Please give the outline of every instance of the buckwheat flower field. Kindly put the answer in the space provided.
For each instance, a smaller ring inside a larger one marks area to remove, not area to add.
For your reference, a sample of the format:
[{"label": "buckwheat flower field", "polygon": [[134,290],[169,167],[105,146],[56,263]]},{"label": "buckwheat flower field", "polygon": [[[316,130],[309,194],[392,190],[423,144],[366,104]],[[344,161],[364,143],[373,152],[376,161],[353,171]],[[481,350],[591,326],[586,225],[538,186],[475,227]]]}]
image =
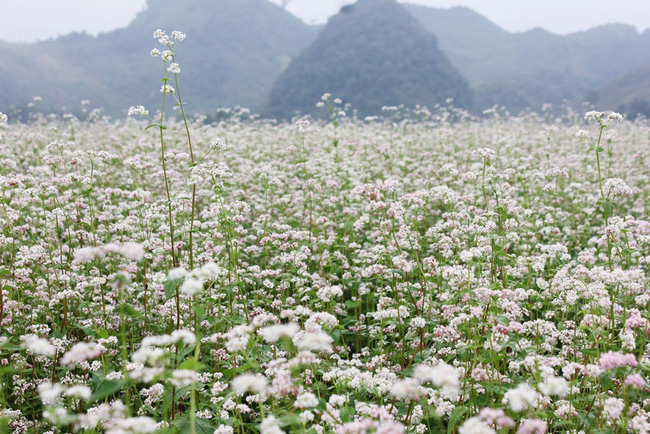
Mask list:
[{"label": "buckwheat flower field", "polygon": [[[452,107],[404,114],[387,107],[384,117],[360,121],[345,115],[327,95],[331,120],[282,123],[235,117],[213,124],[164,118],[164,105],[153,125],[134,117],[111,121],[40,116],[26,125],[0,115],[0,383],[0,431],[20,433],[419,433],[650,432],[650,326],[648,309],[650,301],[650,130],[646,120],[626,121],[617,113],[595,112],[474,117]],[[181,99],[173,50],[163,54],[169,74],[160,98]],[[130,113],[147,117],[150,111],[137,105]]]}]

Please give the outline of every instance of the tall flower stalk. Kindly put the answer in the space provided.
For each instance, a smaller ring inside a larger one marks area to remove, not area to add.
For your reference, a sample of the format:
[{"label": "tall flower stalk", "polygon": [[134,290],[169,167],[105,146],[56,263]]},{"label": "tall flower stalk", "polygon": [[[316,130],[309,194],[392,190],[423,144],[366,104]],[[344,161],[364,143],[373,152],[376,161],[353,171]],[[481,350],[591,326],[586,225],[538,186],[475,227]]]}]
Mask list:
[{"label": "tall flower stalk", "polygon": [[[185,34],[179,31],[173,31],[169,37],[163,30],[157,29],[153,35],[166,49],[162,51],[156,47],[150,53],[152,57],[160,57],[163,61],[164,70],[161,89],[162,97],[162,102],[159,119],[157,123],[149,117],[149,113],[142,105],[129,108],[129,115],[140,115],[148,118],[153,122],[146,129],[154,127],[159,128],[160,147],[168,215],[170,233],[172,264],[174,268],[179,267],[179,256],[176,252],[172,201],[166,162],[164,132],[167,128],[164,123],[167,94],[175,98],[183,118],[184,126],[187,137],[192,168],[196,165],[188,122],[179,88],[178,74],[180,73],[180,66],[176,62],[175,43],[182,41],[186,38]],[[189,263],[190,269],[194,266],[193,253],[193,231],[196,197],[196,186],[192,185],[192,192],[191,217],[189,240]],[[175,88],[168,83],[173,78]]]},{"label": "tall flower stalk", "polygon": [[[595,151],[596,156],[598,181],[600,196],[600,203],[603,208],[603,214],[605,229],[609,224],[609,220],[612,215],[612,202],[608,199],[603,187],[603,180],[601,168],[601,161],[600,154],[605,150],[601,145],[603,134],[605,130],[612,120],[619,122],[623,120],[623,116],[615,112],[608,113],[597,111],[590,111],[585,114],[585,120],[596,120],[599,125],[598,139],[595,146],[590,138],[587,131],[581,130],[576,133],[576,137],[587,142],[590,146],[587,152]],[[607,241],[607,245],[608,263],[610,270],[612,269],[611,246],[610,236],[606,233]]]}]

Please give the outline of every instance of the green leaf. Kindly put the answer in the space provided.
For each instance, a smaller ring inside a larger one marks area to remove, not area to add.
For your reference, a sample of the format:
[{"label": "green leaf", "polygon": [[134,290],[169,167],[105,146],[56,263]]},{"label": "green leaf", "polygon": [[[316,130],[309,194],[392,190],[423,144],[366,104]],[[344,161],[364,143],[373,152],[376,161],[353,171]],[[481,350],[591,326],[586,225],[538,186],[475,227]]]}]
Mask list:
[{"label": "green leaf", "polygon": [[8,270],[4,269],[0,269],[0,277],[4,278],[10,276],[11,274],[12,273]]},{"label": "green leaf", "polygon": [[155,431],[154,434],[179,434],[179,431],[177,427],[173,426],[169,427],[163,428],[161,428]]},{"label": "green leaf", "polygon": [[202,321],[205,316],[205,307],[201,304],[196,303],[193,309],[196,315],[199,322]]},{"label": "green leaf", "polygon": [[178,363],[191,353],[195,347],[195,345],[191,345],[187,346],[184,346],[179,352],[176,359]]},{"label": "green leaf", "polygon": [[346,307],[349,309],[353,309],[358,307],[361,306],[362,302],[362,300],[358,300],[352,301],[353,300],[349,300],[345,302]]},{"label": "green leaf", "polygon": [[171,407],[173,394],[172,391],[172,387],[170,383],[166,383],[165,386],[165,393],[164,391],[162,402],[161,411],[163,415],[168,412],[168,411]]},{"label": "green leaf", "polygon": [[355,412],[354,408],[347,407],[343,407],[340,411],[340,417],[343,422],[347,422],[351,421],[355,413]]},{"label": "green leaf", "polygon": [[123,385],[123,381],[101,381],[97,389],[90,398],[90,402],[94,402],[100,400],[116,393],[122,389]]},{"label": "green leaf", "polygon": [[103,339],[107,339],[109,338],[109,334],[107,330],[101,330],[97,333],[99,337]]},{"label": "green leaf", "polygon": [[[213,434],[215,429],[211,427],[209,423],[202,419],[196,418],[195,421],[196,434]],[[178,428],[181,433],[187,433],[191,432],[191,427],[190,422],[188,416],[184,416],[173,421],[172,424]]]},{"label": "green leaf", "polygon": [[190,358],[181,364],[178,368],[179,369],[191,370],[196,371],[201,371],[204,367],[205,369],[205,365],[193,358]]},{"label": "green leaf", "polygon": [[177,289],[179,288],[183,281],[183,279],[174,279],[172,280],[167,280],[164,284],[165,293],[166,297],[166,300],[168,300],[174,296],[176,292]]},{"label": "green leaf", "polygon": [[453,432],[456,425],[463,417],[468,411],[468,408],[464,407],[456,407],[453,411],[450,417],[449,424],[447,429],[447,433],[450,434]]},{"label": "green leaf", "polygon": [[135,317],[141,317],[142,315],[141,313],[136,310],[135,309],[134,307],[128,304],[125,304],[123,307],[124,311],[129,315]]},{"label": "green leaf", "polygon": [[0,434],[8,434],[11,432],[9,428],[9,419],[5,417],[1,418],[0,419]]},{"label": "green leaf", "polygon": [[610,215],[613,203],[607,199],[603,204],[605,214],[608,215]]}]

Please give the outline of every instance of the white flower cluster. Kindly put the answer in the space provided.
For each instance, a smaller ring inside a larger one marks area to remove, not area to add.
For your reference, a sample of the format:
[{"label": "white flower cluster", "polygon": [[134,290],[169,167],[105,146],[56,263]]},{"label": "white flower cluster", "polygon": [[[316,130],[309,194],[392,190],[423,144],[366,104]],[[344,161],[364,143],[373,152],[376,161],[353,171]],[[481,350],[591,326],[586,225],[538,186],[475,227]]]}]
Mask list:
[{"label": "white flower cluster", "polygon": [[567,396],[569,392],[569,384],[563,377],[548,376],[542,383],[538,384],[538,388],[544,395],[549,396],[554,395],[563,398]]},{"label": "white flower cluster", "polygon": [[148,364],[156,367],[168,352],[159,347],[165,347],[183,342],[187,346],[196,344],[196,338],[195,334],[188,330],[182,329],[174,331],[171,335],[166,334],[162,335],[145,337],[142,341],[139,349],[133,353],[132,358],[134,363]]},{"label": "white flower cluster", "polygon": [[174,45],[174,41],[178,41],[178,42],[182,41],[186,39],[186,35],[179,31],[174,31],[171,33],[171,37],[166,34],[163,30],[159,29],[153,33],[154,39],[158,39],[158,42],[162,45],[170,47]]},{"label": "white flower cluster", "polygon": [[427,390],[423,387],[420,384],[416,379],[412,378],[408,378],[396,381],[392,386],[389,393],[397,399],[402,400],[418,400],[423,397],[427,395]]},{"label": "white flower cluster", "polygon": [[313,393],[309,392],[304,392],[299,395],[296,398],[294,405],[298,408],[302,409],[307,408],[312,408],[318,406],[319,402],[317,397]]},{"label": "white flower cluster", "polygon": [[508,404],[513,411],[518,412],[531,408],[536,408],[538,405],[541,397],[539,393],[534,390],[528,383],[523,382],[518,385],[517,388],[509,390],[504,396],[503,401],[504,404]]},{"label": "white flower cluster", "polygon": [[484,421],[478,417],[472,417],[465,421],[459,429],[459,434],[497,434],[497,432],[493,429]]},{"label": "white flower cluster", "polygon": [[264,393],[267,387],[268,381],[264,376],[247,373],[236,376],[231,382],[231,386],[235,394],[239,396],[243,396],[247,392],[258,394]]},{"label": "white flower cluster", "polygon": [[620,123],[623,119],[623,117],[620,113],[614,112],[607,113],[600,111],[588,111],[583,118],[586,120],[597,120],[600,122],[603,118],[607,118],[609,120],[614,120]]},{"label": "white flower cluster", "polygon": [[180,292],[189,297],[196,295],[203,291],[204,284],[214,282],[222,278],[227,275],[227,271],[213,262],[208,262],[199,269],[196,269],[189,272],[181,267],[170,270],[167,279],[170,280],[174,280],[185,279],[181,285]]},{"label": "white flower cluster", "polygon": [[589,135],[588,131],[580,129],[575,135],[578,139],[583,140],[587,140],[589,139]]},{"label": "white flower cluster", "polygon": [[145,107],[141,105],[136,105],[138,106],[133,106],[129,108],[128,112],[128,116],[138,116],[147,117],[149,116],[149,112]]},{"label": "white flower cluster", "polygon": [[323,351],[331,351],[332,349],[333,338],[323,331],[317,331],[309,333],[302,331],[293,337],[293,343],[300,351],[307,350],[316,352]]},{"label": "white flower cluster", "polygon": [[284,431],[280,427],[279,422],[272,414],[263,420],[260,427],[260,434],[284,434]]},{"label": "white flower cluster", "polygon": [[416,366],[413,373],[413,377],[421,383],[432,383],[435,387],[440,387],[445,391],[458,391],[459,387],[459,374],[457,369],[446,363],[441,362],[435,366],[431,366],[423,364]]},{"label": "white flower cluster", "polygon": [[171,85],[163,84],[161,87],[160,91],[161,93],[174,94],[175,90]]},{"label": "white flower cluster", "polygon": [[48,339],[41,338],[35,335],[26,335],[21,337],[21,339],[26,348],[30,349],[33,354],[51,357],[55,355],[56,351],[55,347],[49,343]]},{"label": "white flower cluster", "polygon": [[473,156],[482,158],[485,163],[490,163],[494,158],[496,154],[494,150],[490,148],[480,148],[472,151]]},{"label": "white flower cluster", "polygon": [[182,33],[184,32],[176,31],[172,31],[171,36],[173,40],[180,42],[186,39],[186,34]]},{"label": "white flower cluster", "polygon": [[189,386],[197,381],[197,372],[192,370],[182,369],[177,369],[172,372],[171,384],[178,388]]},{"label": "white flower cluster", "polygon": [[304,134],[306,130],[306,128],[310,125],[310,121],[308,120],[300,120],[302,121],[297,121],[295,125],[298,127],[298,130],[300,134]]},{"label": "white flower cluster", "polygon": [[82,362],[99,357],[106,349],[106,348],[98,344],[90,342],[82,342],[75,345],[67,352],[62,356],[60,362],[62,366],[72,367]]},{"label": "white flower cluster", "polygon": [[173,59],[174,58],[174,54],[172,51],[168,50],[165,50],[160,53],[160,55],[161,59],[165,62],[166,62]]},{"label": "white flower cluster", "polygon": [[301,327],[296,323],[290,323],[288,324],[278,324],[267,327],[260,329],[257,333],[262,336],[264,340],[270,343],[275,343],[279,341],[283,337],[289,338],[293,338],[297,334]]},{"label": "white flower cluster", "polygon": [[209,147],[210,151],[226,150],[227,146],[225,142],[219,138],[216,139],[216,140],[211,143],[210,143]]},{"label": "white flower cluster", "polygon": [[623,117],[620,113],[614,112],[609,113],[600,111],[589,111],[584,115],[585,120],[596,120],[600,126],[601,129],[605,128],[612,121],[619,122],[623,121]]},{"label": "white flower cluster", "polygon": [[144,249],[139,243],[128,242],[120,246],[114,243],[110,243],[103,246],[95,247],[86,247],[75,250],[74,262],[79,263],[89,262],[96,259],[101,258],[106,255],[112,253],[116,253],[121,255],[127,259],[138,262],[142,260],[145,253]]},{"label": "white flower cluster", "polygon": [[587,112],[586,111],[584,118],[586,120],[598,120],[604,117],[605,117],[606,113],[604,112],[592,110]]},{"label": "white flower cluster", "polygon": [[629,196],[633,194],[633,190],[622,179],[618,178],[609,178],[604,181],[603,186],[603,192],[607,198],[619,197],[625,197]]},{"label": "white flower cluster", "polygon": [[242,325],[231,328],[225,336],[228,339],[226,343],[226,350],[230,353],[242,352],[246,350],[248,343],[250,339],[250,335],[253,331],[253,327],[248,325]]}]

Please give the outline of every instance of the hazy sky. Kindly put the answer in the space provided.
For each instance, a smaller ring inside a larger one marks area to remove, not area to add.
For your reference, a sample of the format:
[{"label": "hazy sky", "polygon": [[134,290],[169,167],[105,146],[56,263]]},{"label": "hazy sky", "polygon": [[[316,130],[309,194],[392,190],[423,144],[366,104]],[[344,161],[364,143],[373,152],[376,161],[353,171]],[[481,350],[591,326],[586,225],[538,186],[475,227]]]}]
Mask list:
[{"label": "hazy sky", "polygon": [[[448,7],[462,5],[470,7],[505,29],[514,32],[527,30],[536,27],[543,27],[555,33],[564,34],[588,29],[602,24],[617,22],[635,25],[640,32],[650,27],[650,0],[546,0],[542,1],[530,0],[402,0],[407,2],[439,7]],[[46,39],[71,32],[85,30],[89,33],[95,34],[126,26],[135,15],[144,8],[146,0],[0,0],[0,40],[15,42],[29,42]],[[323,23],[343,5],[353,3],[355,0],[291,0],[288,9],[307,22]],[[271,0],[278,4],[282,0]]]}]

